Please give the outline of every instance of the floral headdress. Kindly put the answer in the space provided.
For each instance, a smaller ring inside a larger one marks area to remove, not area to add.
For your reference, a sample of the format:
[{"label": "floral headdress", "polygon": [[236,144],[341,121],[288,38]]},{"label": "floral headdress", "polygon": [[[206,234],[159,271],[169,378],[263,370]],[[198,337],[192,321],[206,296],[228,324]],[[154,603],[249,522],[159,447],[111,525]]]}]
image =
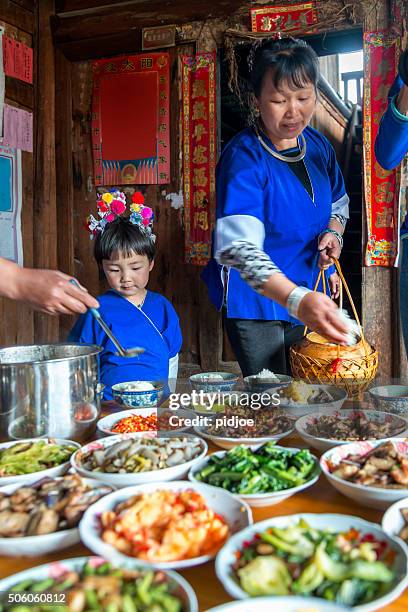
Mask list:
[{"label": "floral headdress", "polygon": [[[98,194],[97,203],[99,220],[92,215],[89,215],[86,220],[86,227],[91,235],[91,239],[103,232],[107,224],[123,216],[127,207],[125,194],[117,189],[112,189],[102,194]],[[133,194],[131,200],[129,221],[133,224],[136,225],[154,241],[156,237],[152,232],[154,214],[152,209],[144,204],[145,199],[142,193],[138,191]]]}]

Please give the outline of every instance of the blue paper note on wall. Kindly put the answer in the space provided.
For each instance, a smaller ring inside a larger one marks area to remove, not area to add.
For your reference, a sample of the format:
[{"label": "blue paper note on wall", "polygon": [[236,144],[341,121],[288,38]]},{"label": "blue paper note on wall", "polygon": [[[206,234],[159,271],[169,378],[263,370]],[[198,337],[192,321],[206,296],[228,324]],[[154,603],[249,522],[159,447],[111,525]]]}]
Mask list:
[{"label": "blue paper note on wall", "polygon": [[12,201],[12,159],[6,157],[0,156],[0,212],[12,212],[13,208]]}]

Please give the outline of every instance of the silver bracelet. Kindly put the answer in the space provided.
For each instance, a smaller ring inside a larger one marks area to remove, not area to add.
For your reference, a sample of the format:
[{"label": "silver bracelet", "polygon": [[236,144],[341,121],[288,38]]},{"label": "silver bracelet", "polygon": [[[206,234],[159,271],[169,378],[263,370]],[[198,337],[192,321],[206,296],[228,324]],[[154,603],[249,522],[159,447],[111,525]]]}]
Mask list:
[{"label": "silver bracelet", "polygon": [[318,243],[320,243],[321,237],[326,233],[330,233],[334,235],[337,239],[339,243],[341,250],[343,247],[343,236],[336,230],[329,228],[327,228],[319,234],[318,239]]},{"label": "silver bracelet", "polygon": [[298,317],[298,310],[301,302],[305,296],[307,294],[311,292],[311,290],[305,287],[301,286],[296,286],[292,291],[287,298],[286,307],[288,311],[289,315],[297,319]]}]

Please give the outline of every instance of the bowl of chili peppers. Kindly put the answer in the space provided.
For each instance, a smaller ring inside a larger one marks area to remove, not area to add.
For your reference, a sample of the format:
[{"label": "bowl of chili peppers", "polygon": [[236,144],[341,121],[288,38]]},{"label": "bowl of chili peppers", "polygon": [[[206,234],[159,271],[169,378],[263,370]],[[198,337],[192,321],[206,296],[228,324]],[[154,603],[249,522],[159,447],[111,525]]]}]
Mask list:
[{"label": "bowl of chili peppers", "polygon": [[113,435],[127,433],[138,433],[157,432],[161,433],[171,431],[179,432],[189,430],[191,426],[191,420],[194,415],[191,411],[184,409],[171,410],[167,408],[144,408],[135,410],[130,409],[123,411],[110,414],[99,420],[97,424],[98,430],[105,435]]}]

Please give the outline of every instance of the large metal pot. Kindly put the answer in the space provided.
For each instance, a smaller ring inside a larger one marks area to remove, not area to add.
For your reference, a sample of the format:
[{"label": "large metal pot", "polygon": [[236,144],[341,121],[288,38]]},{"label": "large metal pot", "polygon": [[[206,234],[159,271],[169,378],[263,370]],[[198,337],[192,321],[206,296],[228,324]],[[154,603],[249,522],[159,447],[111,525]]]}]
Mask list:
[{"label": "large metal pot", "polygon": [[42,436],[48,436],[81,441],[88,438],[94,431],[100,411],[100,391],[98,383],[98,355],[102,349],[94,344],[53,344],[18,346],[0,349],[0,435],[2,439],[18,439]]}]

